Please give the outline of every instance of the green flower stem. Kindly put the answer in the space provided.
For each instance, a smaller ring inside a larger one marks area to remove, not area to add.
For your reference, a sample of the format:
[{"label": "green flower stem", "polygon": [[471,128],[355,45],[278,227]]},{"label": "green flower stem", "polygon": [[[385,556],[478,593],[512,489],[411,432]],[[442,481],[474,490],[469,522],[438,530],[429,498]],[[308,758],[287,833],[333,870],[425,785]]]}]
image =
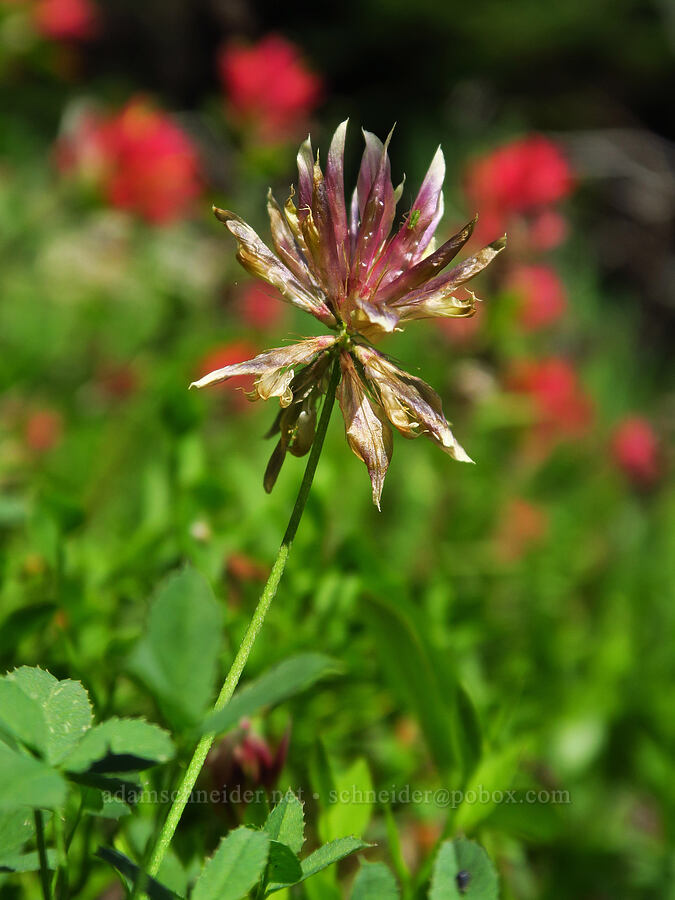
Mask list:
[{"label": "green flower stem", "polygon": [[34,809],[34,816],[36,835],[38,853],[40,865],[40,877],[42,889],[43,900],[51,900],[51,893],[50,878],[45,840],[43,812],[40,809]]},{"label": "green flower stem", "polygon": [[[336,391],[340,376],[339,360],[335,359],[327,391],[315,437],[295,505],[270,575],[214,707],[214,712],[222,709],[233,695],[276,592],[286,565],[292,543],[305,507],[323,445],[335,398]],[[147,874],[156,877],[202,767],[215,738],[215,734],[206,734],[200,739],[163,826],[147,869]]]}]

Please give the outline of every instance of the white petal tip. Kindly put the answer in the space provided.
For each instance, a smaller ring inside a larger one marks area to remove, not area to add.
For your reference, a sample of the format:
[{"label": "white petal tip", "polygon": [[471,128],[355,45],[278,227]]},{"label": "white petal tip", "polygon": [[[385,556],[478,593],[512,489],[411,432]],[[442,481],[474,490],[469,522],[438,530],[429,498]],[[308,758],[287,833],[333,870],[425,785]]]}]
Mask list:
[{"label": "white petal tip", "polygon": [[473,464],[475,464],[474,460],[461,448],[457,447],[455,451],[455,455],[454,458],[458,461]]}]

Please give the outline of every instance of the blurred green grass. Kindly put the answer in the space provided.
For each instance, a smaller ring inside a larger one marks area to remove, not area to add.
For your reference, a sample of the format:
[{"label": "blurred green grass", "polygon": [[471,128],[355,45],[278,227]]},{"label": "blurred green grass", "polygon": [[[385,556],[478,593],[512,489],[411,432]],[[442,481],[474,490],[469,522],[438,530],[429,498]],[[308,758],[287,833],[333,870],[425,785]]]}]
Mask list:
[{"label": "blurred green grass", "polygon": [[[651,492],[635,492],[613,467],[607,447],[607,431],[618,416],[635,408],[648,413],[662,402],[659,367],[637,343],[630,303],[616,309],[602,291],[580,235],[559,254],[572,308],[568,322],[552,337],[525,336],[517,331],[505,292],[486,290],[487,329],[476,354],[425,325],[393,337],[386,349],[439,390],[459,438],[478,464],[453,464],[428,442],[397,439],[380,515],[372,506],[366,473],[345,445],[341,420],[335,415],[288,571],[246,674],[252,676],[295,651],[319,648],[345,662],[346,678],[271,714],[260,727],[278,739],[291,716],[293,732],[286,778],[293,786],[305,786],[317,734],[340,764],[365,756],[375,786],[461,787],[467,774],[442,755],[459,683],[480,727],[483,757],[475,777],[500,790],[533,787],[569,791],[570,803],[463,809],[457,825],[480,838],[503,871],[505,898],[673,897],[675,801],[672,782],[675,501],[665,481]],[[81,678],[106,713],[160,715],[125,672],[127,654],[143,629],[150,597],[159,579],[188,560],[208,577],[224,607],[228,646],[236,648],[261,587],[260,576],[242,576],[241,558],[265,569],[277,548],[303,471],[303,460],[288,459],[272,496],[263,494],[262,475],[271,446],[261,438],[273,415],[272,406],[241,406],[227,390],[197,395],[186,390],[205,354],[242,336],[266,347],[307,331],[308,321],[289,312],[281,333],[259,334],[241,325],[232,299],[239,276],[228,237],[208,218],[156,230],[115,212],[98,209],[56,182],[43,163],[47,148],[37,147],[32,155],[5,159],[0,174],[0,228],[3,234],[0,378],[0,650],[3,668],[36,663],[58,675]],[[591,434],[555,448],[536,465],[522,452],[532,413],[503,386],[510,359],[553,348],[572,351],[597,409]],[[400,803],[394,810],[408,856],[421,863],[446,812],[426,805]],[[523,497],[543,511],[542,534],[514,546],[510,501]],[[26,419],[48,409],[63,422],[50,450],[31,449],[26,440]],[[106,380],[106,368],[132,371],[133,388],[116,392]],[[469,372],[483,374],[478,394],[461,389]],[[380,810],[369,827],[386,844]]]}]

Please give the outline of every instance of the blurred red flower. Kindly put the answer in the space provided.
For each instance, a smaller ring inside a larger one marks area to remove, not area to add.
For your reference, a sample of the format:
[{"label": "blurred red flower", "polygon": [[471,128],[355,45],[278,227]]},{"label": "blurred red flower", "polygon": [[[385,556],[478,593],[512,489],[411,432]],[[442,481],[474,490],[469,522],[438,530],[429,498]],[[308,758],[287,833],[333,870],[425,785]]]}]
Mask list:
[{"label": "blurred red flower", "polygon": [[496,535],[496,546],[498,555],[505,560],[514,561],[523,557],[526,553],[546,536],[549,528],[549,518],[547,512],[544,508],[521,497],[514,497],[509,500],[502,512]]},{"label": "blurred red flower", "polygon": [[61,41],[83,41],[93,38],[98,30],[99,21],[96,8],[87,0],[38,0],[32,12],[35,24],[39,32],[49,39]]},{"label": "blurred red flower", "polygon": [[[196,376],[201,377],[216,369],[248,360],[258,353],[258,347],[250,341],[241,339],[232,341],[227,344],[215,347],[208,352],[201,361]],[[237,376],[217,385],[215,389],[231,396],[237,406],[243,409],[249,405],[243,391],[250,389],[252,378],[248,376]]]},{"label": "blurred red flower", "polygon": [[151,223],[166,224],[186,216],[200,191],[200,169],[197,152],[187,135],[168,116],[144,99],[134,98],[117,114],[105,116],[89,111],[78,116],[67,133],[58,142],[55,153],[57,166],[63,171],[73,171],[99,185],[106,199],[112,206],[134,212]]},{"label": "blurred red flower", "polygon": [[568,228],[567,223],[563,216],[551,209],[545,209],[534,217],[530,223],[527,235],[530,246],[537,251],[546,251],[554,248],[563,242],[567,235]]},{"label": "blurred red flower", "polygon": [[224,47],[219,54],[218,63],[221,80],[234,116],[253,129],[261,139],[270,141],[292,137],[304,126],[307,116],[316,107],[322,92],[322,79],[304,64],[296,46],[280,36],[271,34],[252,46],[231,43]]},{"label": "blurred red flower", "polygon": [[104,395],[111,400],[123,400],[134,394],[138,386],[138,375],[133,366],[127,363],[115,363],[107,362],[100,366],[96,374],[96,383]]},{"label": "blurred red flower", "polygon": [[537,249],[550,248],[564,238],[565,226],[560,216],[541,218],[544,209],[559,201],[569,194],[573,185],[573,176],[567,161],[555,143],[539,134],[514,141],[475,161],[469,168],[466,179],[466,194],[472,205],[482,213],[475,233],[483,240],[491,239],[508,230],[511,220],[516,216],[536,216],[529,224],[531,229],[530,240]]},{"label": "blurred red flower", "polygon": [[540,437],[551,440],[561,438],[580,436],[587,431],[593,419],[593,406],[590,398],[580,383],[576,372],[568,360],[553,357],[541,360],[524,360],[515,364],[507,379],[510,387],[514,390],[528,395],[532,400],[537,420],[537,430]]},{"label": "blurred red flower", "polygon": [[519,302],[518,313],[519,320],[524,328],[529,331],[534,331],[551,325],[564,315],[567,305],[565,289],[557,274],[549,265],[518,265],[512,269],[507,282],[507,288],[515,293]]},{"label": "blurred red flower", "polygon": [[638,486],[649,487],[657,481],[660,474],[658,438],[649,422],[637,415],[625,419],[616,426],[611,439],[611,451],[614,462],[627,478]]},{"label": "blurred red flower", "polygon": [[258,281],[246,283],[238,297],[239,316],[249,325],[256,329],[265,330],[279,325],[285,313],[285,308],[278,294],[274,293],[270,287]]},{"label": "blurred red flower", "polygon": [[60,412],[47,408],[34,411],[27,419],[24,432],[26,445],[32,451],[36,453],[44,453],[50,451],[60,442],[63,432],[63,420]]}]

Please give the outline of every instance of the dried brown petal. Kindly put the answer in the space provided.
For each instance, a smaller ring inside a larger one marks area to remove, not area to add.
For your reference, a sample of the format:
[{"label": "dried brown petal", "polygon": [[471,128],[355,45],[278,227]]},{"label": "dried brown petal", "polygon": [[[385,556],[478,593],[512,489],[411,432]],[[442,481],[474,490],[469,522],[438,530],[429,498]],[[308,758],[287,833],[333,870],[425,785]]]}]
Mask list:
[{"label": "dried brown petal", "polygon": [[321,352],[326,350],[335,343],[336,339],[332,334],[304,340],[295,344],[266,351],[247,361],[230,365],[212,372],[195,382],[190,386],[200,388],[225,381],[235,376],[250,375],[258,376],[253,393],[253,399],[267,399],[272,396],[280,396],[281,406],[287,406],[294,400],[290,386],[294,377],[293,366],[310,364]]},{"label": "dried brown petal", "polygon": [[276,287],[285,299],[293,305],[313,315],[329,327],[334,327],[337,322],[320,294],[306,286],[270,250],[251,227],[238,217],[226,210],[214,209],[217,218],[226,225],[238,242],[237,259],[248,272]]},{"label": "dried brown petal", "polygon": [[273,242],[277,254],[286,267],[313,293],[324,296],[297,243],[293,232],[286,218],[269,188],[267,206]]},{"label": "dried brown petal", "polygon": [[401,434],[411,439],[423,433],[454,459],[467,462],[472,461],[456,440],[443,413],[441,400],[437,393],[426,383],[395,366],[387,357],[371,348],[356,344],[353,353],[363,367],[365,376],[372,385],[388,418]]},{"label": "dried brown petal", "polygon": [[380,499],[384,481],[393,451],[392,432],[379,405],[371,399],[357,373],[350,355],[344,352],[340,356],[342,376],[337,393],[345,424],[347,440],[353,452],[366,464],[372,485],[373,502],[380,510]]},{"label": "dried brown petal", "polygon": [[263,483],[264,488],[267,493],[271,493],[280,472],[285,459],[286,451],[283,446],[281,439],[276,445],[270,458],[264,474]]},{"label": "dried brown petal", "polygon": [[351,324],[355,331],[369,340],[374,340],[391,333],[397,328],[400,318],[398,312],[383,304],[372,303],[366,300],[358,299],[357,304],[350,317]]}]

